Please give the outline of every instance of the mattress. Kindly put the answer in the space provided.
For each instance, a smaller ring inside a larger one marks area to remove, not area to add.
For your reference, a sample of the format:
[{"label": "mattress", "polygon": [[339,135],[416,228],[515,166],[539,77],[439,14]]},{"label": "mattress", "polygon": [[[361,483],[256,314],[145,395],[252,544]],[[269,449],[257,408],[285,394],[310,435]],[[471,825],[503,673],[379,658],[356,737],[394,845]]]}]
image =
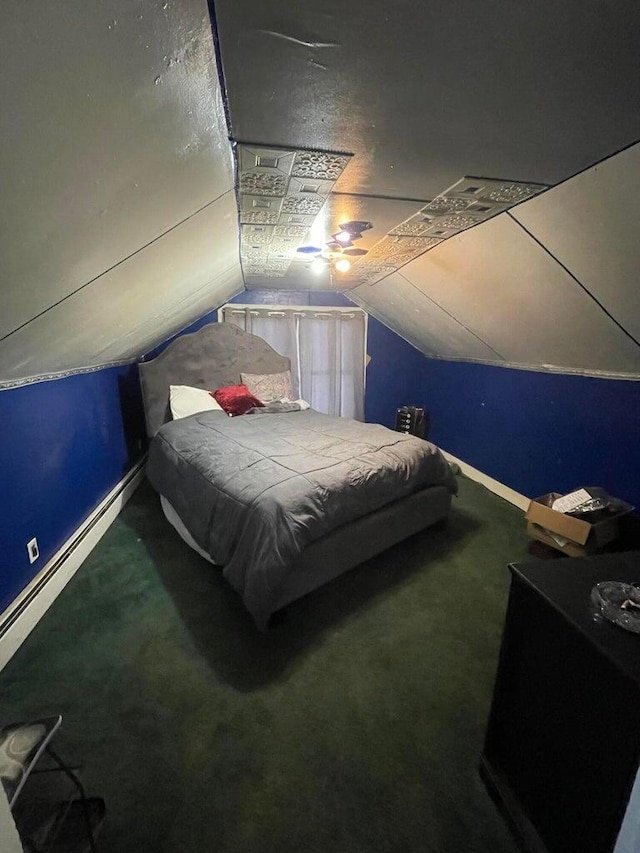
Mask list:
[{"label": "mattress", "polygon": [[448,464],[437,447],[421,439],[398,433],[377,425],[330,417],[310,410],[283,414],[246,415],[234,419],[219,411],[201,413],[163,425],[151,443],[147,473],[152,485],[168,499],[198,547],[223,569],[224,573],[258,623],[273,611],[289,569],[307,546],[346,525],[432,485],[443,486],[454,494],[457,485]]}]

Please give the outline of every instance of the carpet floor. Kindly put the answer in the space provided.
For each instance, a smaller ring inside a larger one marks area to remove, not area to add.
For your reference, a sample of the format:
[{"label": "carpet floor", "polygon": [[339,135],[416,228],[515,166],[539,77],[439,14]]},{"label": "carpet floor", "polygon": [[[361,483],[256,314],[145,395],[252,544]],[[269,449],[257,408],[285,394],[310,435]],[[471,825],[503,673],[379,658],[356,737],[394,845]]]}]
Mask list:
[{"label": "carpet floor", "polygon": [[257,633],[237,597],[216,570],[188,549],[164,519],[155,493],[143,484],[0,676],[3,722],[63,714],[56,745],[67,760],[80,763],[87,793],[105,798],[108,813],[99,840],[100,853],[205,853],[344,853],[376,851],[399,853],[514,853],[516,845],[478,776],[478,766],[494,680],[509,583],[508,563],[528,556],[522,512],[462,476],[448,525],[418,534],[290,606],[268,634]]}]

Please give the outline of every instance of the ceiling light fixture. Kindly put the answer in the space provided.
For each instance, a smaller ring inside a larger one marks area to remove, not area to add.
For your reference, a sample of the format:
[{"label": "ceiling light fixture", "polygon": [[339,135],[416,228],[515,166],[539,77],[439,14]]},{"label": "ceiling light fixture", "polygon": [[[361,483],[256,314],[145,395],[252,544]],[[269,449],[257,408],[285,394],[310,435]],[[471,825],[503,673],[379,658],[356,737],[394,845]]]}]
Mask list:
[{"label": "ceiling light fixture", "polygon": [[339,224],[340,231],[350,233],[352,240],[354,235],[361,237],[363,231],[369,230],[373,228],[373,224],[368,221],[360,221],[354,220]]},{"label": "ceiling light fixture", "polygon": [[327,261],[317,256],[310,264],[310,269],[314,274],[319,275],[326,271],[328,269],[329,265]]},{"label": "ceiling light fixture", "polygon": [[337,272],[344,273],[348,272],[351,267],[351,262],[346,258],[342,258],[337,260],[334,265]]},{"label": "ceiling light fixture", "polygon": [[350,271],[352,263],[348,256],[355,258],[368,254],[367,249],[352,248],[352,241],[362,238],[362,231],[370,229],[374,226],[370,222],[353,220],[339,225],[339,231],[333,234],[331,240],[327,241],[323,247],[307,244],[298,247],[296,251],[301,254],[314,255],[313,259],[309,265],[309,269],[317,276],[327,271],[343,274]]}]

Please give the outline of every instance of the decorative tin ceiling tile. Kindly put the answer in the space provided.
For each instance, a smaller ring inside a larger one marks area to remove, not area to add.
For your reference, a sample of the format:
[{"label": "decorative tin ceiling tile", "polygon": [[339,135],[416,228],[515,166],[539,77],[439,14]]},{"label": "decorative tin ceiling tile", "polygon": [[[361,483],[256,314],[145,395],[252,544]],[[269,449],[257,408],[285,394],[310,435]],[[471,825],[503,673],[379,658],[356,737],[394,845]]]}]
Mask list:
[{"label": "decorative tin ceiling tile", "polygon": [[459,212],[439,217],[434,224],[434,227],[442,228],[446,228],[458,230],[464,230],[483,221],[482,215],[465,212]]},{"label": "decorative tin ceiling tile", "polygon": [[274,238],[270,244],[269,248],[270,254],[281,255],[285,255],[289,257],[295,253],[299,244],[299,240],[296,238],[285,238],[280,239]]},{"label": "decorative tin ceiling tile", "polygon": [[293,166],[295,155],[294,151],[255,146],[238,145],[239,172],[264,171],[277,171],[288,177]]},{"label": "decorative tin ceiling tile", "polygon": [[465,229],[464,228],[456,227],[447,227],[439,223],[439,220],[437,220],[429,226],[424,233],[426,235],[435,237],[441,240],[447,239]]},{"label": "decorative tin ceiling tile", "polygon": [[262,268],[268,261],[268,253],[264,256],[259,255],[242,251],[241,254],[241,262],[243,266],[252,267],[258,269]]},{"label": "decorative tin ceiling tile", "polygon": [[269,260],[266,266],[274,270],[285,270],[289,268],[290,264],[290,259],[274,259],[273,260]]},{"label": "decorative tin ceiling tile", "polygon": [[279,215],[279,211],[257,210],[249,210],[241,209],[240,214],[241,223],[255,223],[274,224],[278,222]]},{"label": "decorative tin ceiling tile", "polygon": [[300,239],[305,237],[310,229],[305,225],[277,225],[274,230],[274,236],[279,238],[286,237],[291,237]]},{"label": "decorative tin ceiling tile", "polygon": [[244,274],[278,276],[285,274],[299,245],[303,242],[332,189],[352,155],[306,150],[298,151],[241,143],[237,146],[238,170],[238,193],[242,231],[241,252]]},{"label": "decorative tin ceiling tile", "polygon": [[274,197],[254,196],[246,194],[241,194],[240,198],[241,210],[241,216],[243,211],[263,211],[274,212],[279,215],[282,205],[282,198],[278,197]]},{"label": "decorative tin ceiling tile", "polygon": [[372,267],[365,271],[365,277],[375,278],[377,280],[390,274],[396,271],[396,268],[390,265],[379,265],[375,267]]},{"label": "decorative tin ceiling tile", "polygon": [[312,226],[315,220],[315,215],[309,215],[294,213],[282,213],[278,220],[278,227],[282,226],[297,225],[304,226],[308,229]]},{"label": "decorative tin ceiling tile", "polygon": [[288,195],[298,194],[306,194],[328,196],[334,184],[334,181],[310,179],[301,179],[296,177],[292,177],[289,183]]},{"label": "decorative tin ceiling tile", "polygon": [[423,249],[407,246],[403,243],[402,238],[390,236],[381,240],[370,249],[367,258],[376,261],[384,260],[389,266],[399,267],[413,259],[422,253]]},{"label": "decorative tin ceiling tile", "polygon": [[268,242],[274,237],[275,225],[251,224],[243,224],[241,230],[243,240],[258,242]]},{"label": "decorative tin ceiling tile", "polygon": [[296,153],[292,173],[292,177],[305,178],[325,179],[335,182],[340,176],[347,165],[352,155],[337,154],[315,151],[300,151]]},{"label": "decorative tin ceiling tile", "polygon": [[303,194],[287,196],[283,201],[282,208],[282,213],[294,213],[314,216],[319,213],[325,201],[325,197]]},{"label": "decorative tin ceiling tile", "polygon": [[[242,145],[238,147],[239,169],[239,202],[242,227],[241,254],[245,275],[283,276],[297,260],[296,251],[308,236],[309,231],[352,155],[277,149],[256,145]],[[446,192],[426,202],[420,211],[393,228],[362,257],[352,256],[352,269],[339,277],[345,285],[357,282],[373,284],[445,240],[546,189],[545,185],[465,176]]]},{"label": "decorative tin ceiling tile", "polygon": [[270,173],[271,172],[244,172],[240,174],[240,193],[255,196],[270,196],[281,197],[285,195],[287,191],[287,177],[277,172]]},{"label": "decorative tin ceiling tile", "polygon": [[441,195],[448,197],[462,197],[472,201],[480,197],[484,190],[502,183],[501,181],[494,181],[490,179],[476,178],[466,176],[458,181]]},{"label": "decorative tin ceiling tile", "polygon": [[484,199],[471,202],[466,209],[467,213],[472,212],[480,214],[484,219],[488,219],[494,215],[507,209],[508,205]]},{"label": "decorative tin ceiling tile", "polygon": [[390,234],[396,236],[426,236],[436,220],[434,216],[425,216],[420,213],[403,222],[391,229]]},{"label": "decorative tin ceiling tile", "polygon": [[285,275],[289,269],[291,261],[287,259],[278,259],[276,260],[271,260],[264,265],[263,271],[261,274],[271,277],[280,277]]},{"label": "decorative tin ceiling tile", "polygon": [[492,189],[482,195],[482,199],[486,199],[490,201],[502,202],[507,204],[512,205],[532,197],[547,188],[538,185],[509,183],[511,184],[505,184],[498,188]]},{"label": "decorative tin ceiling tile", "polygon": [[243,239],[242,237],[243,246],[246,245],[247,247],[254,246],[261,246],[266,248],[270,245],[273,238],[273,233],[258,233],[245,236],[243,232]]},{"label": "decorative tin ceiling tile", "polygon": [[423,252],[439,244],[443,240],[433,237],[408,237],[398,236],[398,241],[399,239],[406,248],[417,249],[421,252]]},{"label": "decorative tin ceiling tile", "polygon": [[359,262],[356,268],[356,275],[360,276],[371,277],[384,274],[385,275],[396,270],[394,266],[383,263],[375,262],[364,259]]},{"label": "decorative tin ceiling tile", "polygon": [[496,202],[508,205],[512,205],[538,194],[548,188],[546,185],[466,176],[443,194],[449,197],[461,197],[473,200],[484,200]]},{"label": "decorative tin ceiling tile", "polygon": [[241,240],[241,252],[243,255],[248,252],[254,252],[267,253],[269,249],[270,240],[266,242],[256,241],[249,237],[243,237]]},{"label": "decorative tin ceiling tile", "polygon": [[469,198],[439,196],[431,201],[423,207],[421,212],[428,213],[435,215],[440,215],[463,210],[468,207],[471,202]]}]

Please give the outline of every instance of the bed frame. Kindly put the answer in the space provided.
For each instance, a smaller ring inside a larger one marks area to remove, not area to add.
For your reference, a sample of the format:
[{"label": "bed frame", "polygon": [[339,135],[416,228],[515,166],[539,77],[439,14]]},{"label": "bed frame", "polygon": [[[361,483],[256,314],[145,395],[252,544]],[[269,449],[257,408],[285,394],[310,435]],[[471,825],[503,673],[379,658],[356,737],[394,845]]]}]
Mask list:
[{"label": "bed frame", "polygon": [[[170,419],[169,404],[169,385],[174,384],[188,385],[208,390],[240,382],[240,373],[266,374],[277,373],[290,369],[290,361],[273,350],[265,341],[230,324],[214,323],[203,327],[195,333],[184,335],[174,341],[155,359],[138,364],[148,433],[151,440],[162,424]],[[314,542],[304,550],[292,566],[273,612],[314,590],[336,577],[412,535],[440,521],[448,515],[452,496],[444,486],[435,486],[424,489],[349,524]],[[188,519],[181,519],[188,532]]]}]

